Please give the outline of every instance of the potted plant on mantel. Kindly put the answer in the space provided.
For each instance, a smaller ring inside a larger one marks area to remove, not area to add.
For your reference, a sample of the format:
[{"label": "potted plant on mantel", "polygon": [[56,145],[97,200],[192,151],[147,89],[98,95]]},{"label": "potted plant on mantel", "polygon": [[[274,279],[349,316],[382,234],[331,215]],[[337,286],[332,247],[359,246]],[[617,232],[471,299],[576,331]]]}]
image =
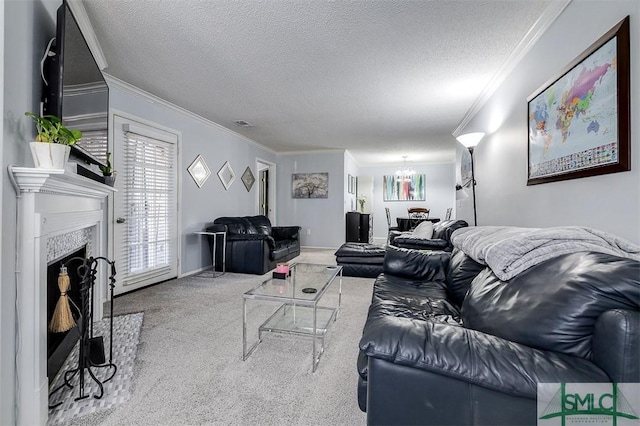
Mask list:
[{"label": "potted plant on mantel", "polygon": [[76,143],[76,141],[82,137],[82,133],[77,130],[71,130],[64,126],[59,118],[51,115],[43,116],[38,116],[30,112],[25,112],[25,115],[33,119],[38,133],[34,142],[30,142],[30,147],[35,167],[47,169],[64,169],[69,157],[70,151],[70,146]]},{"label": "potted plant on mantel", "polygon": [[115,175],[110,162],[111,152],[106,152],[106,164],[98,166],[103,174],[103,179],[104,183],[110,186],[114,186],[115,182]]}]

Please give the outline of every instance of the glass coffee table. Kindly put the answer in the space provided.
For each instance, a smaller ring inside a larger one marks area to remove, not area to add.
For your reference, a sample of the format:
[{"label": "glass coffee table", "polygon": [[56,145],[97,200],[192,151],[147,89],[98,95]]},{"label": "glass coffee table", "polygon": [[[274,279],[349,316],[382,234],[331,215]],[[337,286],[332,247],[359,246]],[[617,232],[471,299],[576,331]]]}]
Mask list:
[{"label": "glass coffee table", "polygon": [[[312,337],[312,372],[315,372],[321,356],[324,351],[324,338],[331,324],[337,320],[341,303],[342,277],[342,266],[308,264],[304,262],[290,265],[290,276],[284,279],[269,278],[256,287],[243,294],[243,360],[247,359],[262,341],[262,332],[268,332],[290,334]],[[258,327],[258,340],[248,347],[247,338],[247,304],[248,300],[275,302],[280,304],[277,310]],[[339,286],[336,306],[321,306],[320,302],[334,282],[338,276]],[[321,343],[317,349],[317,341]]]}]

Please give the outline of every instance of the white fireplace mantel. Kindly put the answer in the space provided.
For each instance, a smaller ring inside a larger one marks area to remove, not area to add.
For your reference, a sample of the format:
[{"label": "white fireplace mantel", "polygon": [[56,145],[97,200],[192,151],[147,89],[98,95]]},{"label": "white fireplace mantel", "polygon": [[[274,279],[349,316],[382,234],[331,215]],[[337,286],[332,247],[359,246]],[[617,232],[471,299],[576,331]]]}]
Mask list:
[{"label": "white fireplace mantel", "polygon": [[10,174],[13,176],[16,186],[21,193],[47,193],[52,194],[82,196],[92,198],[103,199],[115,190],[111,187],[84,177],[80,175],[67,172],[63,169],[42,169],[10,166]]},{"label": "white fireplace mantel", "polygon": [[[18,344],[16,358],[18,380],[16,400],[18,425],[45,425],[47,420],[48,411],[47,345],[46,334],[47,309],[46,300],[47,240],[63,239],[67,233],[85,229],[90,229],[92,256],[96,257],[104,255],[106,230],[106,197],[115,190],[106,185],[64,170],[52,169],[40,169],[9,166],[8,171],[18,198],[17,256],[16,275],[17,297],[17,332]],[[102,304],[107,298],[106,283],[103,277],[96,282],[94,312],[96,318],[102,317]]]}]

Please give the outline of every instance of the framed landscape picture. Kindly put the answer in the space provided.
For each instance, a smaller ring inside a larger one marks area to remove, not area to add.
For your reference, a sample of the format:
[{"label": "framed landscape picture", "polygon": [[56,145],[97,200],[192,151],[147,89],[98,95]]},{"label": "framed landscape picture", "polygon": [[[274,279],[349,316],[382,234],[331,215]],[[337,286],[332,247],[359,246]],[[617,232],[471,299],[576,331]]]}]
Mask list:
[{"label": "framed landscape picture", "polygon": [[528,97],[528,185],[571,179],[630,170],[630,80],[629,43],[629,18],[627,17],[593,44],[556,77]]},{"label": "framed landscape picture", "polygon": [[392,175],[385,175],[383,178],[383,201],[425,201],[425,174],[417,174],[412,176],[407,177]]},{"label": "framed landscape picture", "polygon": [[328,173],[297,173],[292,175],[292,198],[328,198]]}]

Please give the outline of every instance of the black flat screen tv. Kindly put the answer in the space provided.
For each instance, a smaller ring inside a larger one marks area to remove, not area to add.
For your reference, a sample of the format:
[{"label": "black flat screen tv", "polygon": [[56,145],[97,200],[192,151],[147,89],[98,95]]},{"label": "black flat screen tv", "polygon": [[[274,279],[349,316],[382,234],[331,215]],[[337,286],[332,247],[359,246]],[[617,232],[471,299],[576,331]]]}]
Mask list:
[{"label": "black flat screen tv", "polygon": [[83,132],[83,139],[72,147],[71,155],[89,164],[102,165],[106,154],[108,126],[109,93],[107,84],[79,27],[75,18],[65,0],[57,12],[57,23],[55,44],[52,50],[53,54],[45,63],[44,73],[48,84],[44,84],[43,99],[43,114],[61,117],[63,124],[72,129],[77,129]]}]

